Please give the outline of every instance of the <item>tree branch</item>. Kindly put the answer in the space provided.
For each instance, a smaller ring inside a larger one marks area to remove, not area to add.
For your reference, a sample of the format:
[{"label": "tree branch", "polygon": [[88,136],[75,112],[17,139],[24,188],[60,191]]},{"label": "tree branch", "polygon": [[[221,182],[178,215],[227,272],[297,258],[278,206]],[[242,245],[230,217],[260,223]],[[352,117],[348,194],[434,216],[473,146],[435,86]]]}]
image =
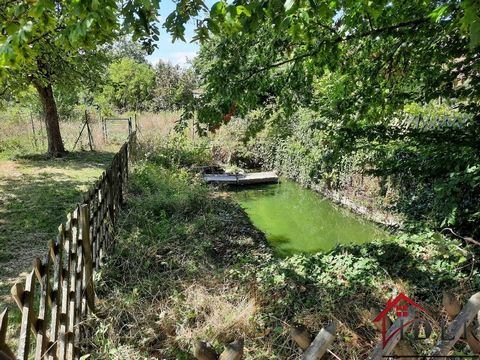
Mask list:
[{"label": "tree branch", "polygon": [[[424,23],[429,22],[430,18],[421,18],[381,28],[373,29],[369,31],[361,33],[355,33],[345,36],[346,37],[338,36],[332,40],[331,44],[336,44],[356,39],[359,39],[392,31],[409,27],[415,27]],[[246,81],[255,75],[291,62],[295,62],[311,56],[315,55],[321,51],[321,47],[326,41],[321,41],[318,46],[314,49],[310,51],[296,56],[292,58],[280,61],[261,68],[257,69],[253,71],[247,76],[235,82],[238,83]]]}]

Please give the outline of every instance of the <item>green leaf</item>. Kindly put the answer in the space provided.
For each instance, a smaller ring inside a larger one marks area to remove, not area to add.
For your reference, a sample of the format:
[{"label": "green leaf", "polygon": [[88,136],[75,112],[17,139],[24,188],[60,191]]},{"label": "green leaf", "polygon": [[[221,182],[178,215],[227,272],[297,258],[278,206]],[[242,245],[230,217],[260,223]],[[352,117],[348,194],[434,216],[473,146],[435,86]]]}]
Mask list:
[{"label": "green leaf", "polygon": [[448,10],[449,6],[450,5],[442,5],[437,8],[432,12],[429,15],[430,18],[436,22],[438,22],[446,11]]},{"label": "green leaf", "polygon": [[92,9],[96,11],[98,9],[99,5],[99,1],[97,0],[92,0],[92,1],[91,5]]},{"label": "green leaf", "polygon": [[480,45],[480,19],[476,20],[478,21],[473,22],[470,26],[470,44],[472,48],[477,46]]},{"label": "green leaf", "polygon": [[18,31],[19,27],[18,23],[12,22],[13,23],[9,23],[6,27],[7,34],[12,34]]},{"label": "green leaf", "polygon": [[243,14],[250,18],[251,14],[250,10],[246,7],[242,5],[240,5],[236,7],[237,16],[238,15],[242,15]]},{"label": "green leaf", "polygon": [[227,10],[226,4],[222,1],[215,3],[212,7],[210,11],[210,16],[213,17],[218,16],[222,16],[226,14],[226,8]]}]

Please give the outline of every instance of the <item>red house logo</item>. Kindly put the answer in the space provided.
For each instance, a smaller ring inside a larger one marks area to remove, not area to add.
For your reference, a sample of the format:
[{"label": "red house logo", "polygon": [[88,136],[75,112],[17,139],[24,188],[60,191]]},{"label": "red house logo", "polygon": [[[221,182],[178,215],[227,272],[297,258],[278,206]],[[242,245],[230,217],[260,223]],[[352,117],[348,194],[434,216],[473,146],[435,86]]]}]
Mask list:
[{"label": "red house logo", "polygon": [[[413,306],[413,307],[418,309],[425,314],[430,315],[423,307],[416,303],[412,300],[402,293],[401,293],[393,299],[388,300],[386,307],[372,322],[382,322],[382,343],[384,348],[392,337],[404,328],[408,326],[416,321],[414,314],[409,315],[409,305]],[[387,336],[387,323],[388,315],[393,309],[397,318],[402,318],[405,320],[400,327]]]}]

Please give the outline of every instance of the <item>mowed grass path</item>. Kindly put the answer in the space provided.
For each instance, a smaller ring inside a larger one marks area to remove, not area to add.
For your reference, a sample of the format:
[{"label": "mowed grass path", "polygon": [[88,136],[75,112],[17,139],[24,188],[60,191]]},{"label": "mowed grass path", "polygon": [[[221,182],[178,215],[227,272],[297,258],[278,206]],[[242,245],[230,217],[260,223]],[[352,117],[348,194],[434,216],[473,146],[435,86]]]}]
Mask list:
[{"label": "mowed grass path", "polygon": [[48,241],[55,238],[59,224],[66,219],[66,213],[72,210],[77,203],[81,201],[82,195],[99,176],[112,160],[115,152],[73,152],[60,159],[49,159],[42,155],[33,155],[20,157],[15,160],[0,160],[0,312],[6,307],[14,310],[15,306],[10,295],[10,289],[17,279],[31,269],[32,260],[36,257],[42,258],[46,253]]}]

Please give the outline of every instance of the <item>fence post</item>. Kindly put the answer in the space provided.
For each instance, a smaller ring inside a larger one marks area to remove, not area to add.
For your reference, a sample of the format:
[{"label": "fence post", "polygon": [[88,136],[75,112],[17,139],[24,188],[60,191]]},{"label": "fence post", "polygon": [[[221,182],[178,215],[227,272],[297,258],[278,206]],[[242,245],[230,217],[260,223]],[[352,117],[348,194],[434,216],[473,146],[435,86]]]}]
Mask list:
[{"label": "fence post", "polygon": [[[85,198],[84,202],[71,213],[67,215],[67,221],[60,225],[56,240],[49,241],[49,251],[44,260],[38,258],[34,259],[33,269],[24,281],[15,283],[10,292],[22,313],[22,317],[18,347],[18,357],[6,343],[8,319],[8,309],[0,313],[0,360],[11,360],[44,359],[48,360],[79,359],[78,345],[82,337],[86,336],[86,329],[80,325],[87,312],[95,312],[95,292],[93,280],[94,266],[99,267],[105,247],[111,245],[115,221],[122,203],[128,176],[128,162],[131,155],[130,151],[135,139],[135,132],[131,132],[129,139],[115,156],[112,163]],[[39,293],[35,298],[36,284],[37,280]]]},{"label": "fence post", "polygon": [[34,283],[34,278],[35,274],[33,270],[27,276],[26,281],[26,285],[22,295],[17,301],[21,301],[23,306],[22,307],[22,315],[20,335],[17,359],[20,360],[27,360],[29,355],[30,347],[30,333],[32,325],[33,320],[34,292],[35,288]]},{"label": "fence post", "polygon": [[93,264],[92,247],[90,241],[90,218],[88,205],[82,204],[80,208],[80,220],[81,236],[84,255],[85,277],[86,283],[84,284],[86,291],[86,298],[88,306],[93,313],[94,307],[95,297],[93,285]]},{"label": "fence post", "polygon": [[330,346],[334,341],[337,328],[337,321],[333,321],[333,322],[321,329],[309,347],[305,351],[301,359],[304,360],[317,360],[321,358],[327,351]]},{"label": "fence post", "polygon": [[382,343],[376,346],[374,350],[370,355],[368,359],[371,360],[379,360],[390,355],[398,343],[401,339],[402,333],[408,329],[412,324],[412,323],[415,318],[415,311],[411,304],[408,308],[408,316],[402,317],[397,318],[393,324],[388,328],[385,338],[390,338],[386,345]]},{"label": "fence post", "polygon": [[129,169],[129,147],[130,137],[129,140],[125,147],[124,156],[125,172],[124,177],[125,185],[128,179]]},{"label": "fence post", "polygon": [[8,326],[8,309],[5,309],[0,315],[0,354],[4,353],[8,358],[9,356],[12,360],[13,359],[15,358],[15,354],[11,350],[6,343],[6,337]]},{"label": "fence post", "polygon": [[51,241],[50,244],[50,256],[54,266],[53,283],[52,288],[50,330],[49,334],[52,342],[48,349],[48,360],[56,359],[57,345],[56,339],[58,338],[60,305],[60,300],[62,269],[62,262],[63,246],[61,245],[60,236],[57,236],[57,242]]},{"label": "fence post", "polygon": [[446,331],[444,336],[438,341],[429,356],[434,357],[439,357],[446,356],[451,349],[467,329],[480,310],[480,292],[478,292],[471,296],[461,311],[454,319]]},{"label": "fence post", "polygon": [[36,344],[35,359],[38,360],[42,359],[46,351],[49,340],[47,334],[47,325],[46,321],[48,304],[48,298],[50,297],[49,278],[49,274],[50,256],[47,255],[43,262],[38,258],[35,259],[33,265],[37,279],[40,284],[40,298],[37,325]]},{"label": "fence post", "polygon": [[70,258],[71,244],[67,228],[71,225],[60,224],[59,229],[60,246],[63,247],[64,253],[64,261],[66,262],[61,264],[61,283],[60,302],[59,335],[57,343],[57,355],[59,360],[65,359],[66,353],[67,331],[68,324],[69,298],[68,300],[69,292],[69,281],[70,263],[69,265]]},{"label": "fence post", "polygon": [[123,195],[123,190],[124,164],[124,160],[123,162],[124,154],[124,147],[122,147],[119,152],[118,155],[118,172],[117,170],[118,188],[119,194],[118,203],[119,207],[116,210],[118,211],[120,206],[124,204]]}]

